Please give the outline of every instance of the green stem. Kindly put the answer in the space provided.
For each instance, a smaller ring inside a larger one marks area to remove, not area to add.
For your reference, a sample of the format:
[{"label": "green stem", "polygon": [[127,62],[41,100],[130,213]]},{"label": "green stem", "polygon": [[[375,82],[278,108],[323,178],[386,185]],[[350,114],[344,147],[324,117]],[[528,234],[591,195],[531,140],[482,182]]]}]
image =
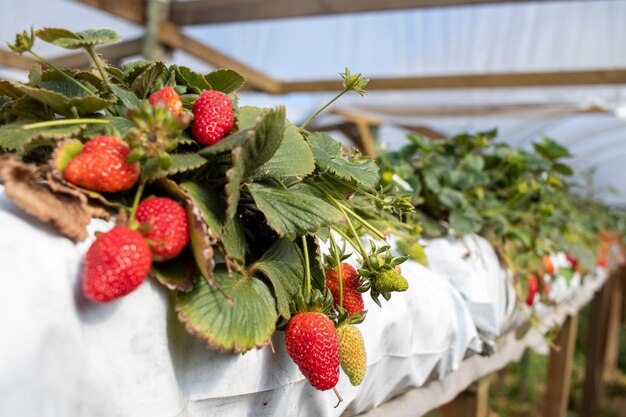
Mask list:
[{"label": "green stem", "polygon": [[344,209],[341,205],[337,205],[337,208],[344,214],[347,223],[354,237],[354,241],[349,240],[354,248],[353,242],[356,242],[360,253],[364,260],[369,264],[369,257],[359,238],[359,236],[355,228],[348,215]]},{"label": "green stem", "polygon": [[129,224],[131,224],[135,219],[137,208],[141,199],[146,182],[145,180],[141,180],[138,187],[134,198],[129,220]]},{"label": "green stem", "polygon": [[53,69],[70,81],[78,86],[90,95],[95,97],[95,94],[91,91],[84,85],[77,80],[68,75],[68,74],[31,50],[27,51],[41,62],[47,66]]},{"label": "green stem", "polygon": [[348,214],[352,216],[356,220],[366,228],[372,232],[375,236],[381,239],[385,240],[385,236],[378,230],[355,212],[338,201],[333,197],[329,193],[327,196],[331,201],[339,210],[343,212],[348,221]]},{"label": "green stem", "polygon": [[100,119],[88,118],[86,119],[64,119],[49,121],[33,123],[22,126],[21,130],[27,130],[48,127],[62,126],[66,125],[85,124],[108,124],[110,120],[106,119]]},{"label": "green stem", "polygon": [[277,177],[272,177],[272,179],[278,183],[284,190],[288,190],[287,186]]},{"label": "green stem", "polygon": [[91,46],[86,48],[86,50],[89,55],[90,56],[101,75],[101,77],[103,81],[107,88],[111,91],[112,87],[109,79],[102,65],[102,63],[100,59],[94,51],[94,50],[93,46]]},{"label": "green stem", "polygon": [[305,261],[305,296],[311,295],[311,277],[310,264],[308,250],[308,246],[305,235],[301,236],[302,242]]},{"label": "green stem", "polygon": [[304,130],[305,127],[321,113],[344,94],[349,91],[351,90],[347,89],[344,89],[344,90],[331,100],[327,103],[302,124],[299,129],[300,131]]},{"label": "green stem", "polygon": [[334,256],[337,269],[338,282],[339,292],[339,300],[338,305],[343,307],[343,280],[342,275],[341,260],[339,254],[337,244],[331,231],[330,235],[331,245],[331,249]]}]

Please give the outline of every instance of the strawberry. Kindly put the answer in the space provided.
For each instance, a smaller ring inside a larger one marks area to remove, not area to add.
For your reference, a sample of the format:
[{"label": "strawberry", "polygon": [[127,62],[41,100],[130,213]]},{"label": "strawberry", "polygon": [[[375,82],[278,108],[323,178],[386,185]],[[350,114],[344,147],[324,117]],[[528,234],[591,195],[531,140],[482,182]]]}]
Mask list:
[{"label": "strawberry", "polygon": [[352,385],[356,386],[361,384],[365,376],[367,369],[367,356],[364,341],[361,332],[356,326],[349,324],[343,324],[337,329],[337,333],[339,344],[340,366],[349,378]]},{"label": "strawberry", "polygon": [[337,384],[339,377],[339,347],[336,329],[333,322],[324,314],[317,312],[305,312],[294,315],[289,322],[285,332],[285,342],[287,352],[313,387],[319,390],[327,390],[332,388]]},{"label": "strawberry", "polygon": [[609,264],[608,259],[606,256],[599,256],[597,259],[597,266],[603,268],[607,268]]},{"label": "strawberry", "polygon": [[158,103],[164,103],[170,111],[174,116],[180,115],[182,108],[182,102],[179,96],[176,92],[172,87],[164,87],[159,90],[151,94],[149,98],[149,102],[154,106]]},{"label": "strawberry", "polygon": [[131,149],[117,136],[99,136],[91,139],[84,144],[80,154],[70,161],[64,170],[64,178],[74,184],[94,191],[114,193],[130,189],[140,176],[140,167],[138,163],[130,164],[126,163],[125,159]]},{"label": "strawberry", "polygon": [[566,253],[566,257],[571,266],[574,270],[578,271],[578,259],[569,253]]},{"label": "strawberry", "polygon": [[372,284],[375,290],[380,293],[399,292],[406,291],[408,288],[408,281],[399,273],[394,269],[382,269],[373,280]]},{"label": "strawberry", "polygon": [[545,272],[549,275],[554,275],[555,271],[555,267],[550,257],[551,256],[545,255],[543,257],[543,264]]},{"label": "strawberry", "polygon": [[155,261],[165,261],[176,257],[183,249],[187,244],[189,240],[189,235],[186,211],[176,202],[168,198],[160,197],[152,197],[142,201],[138,206],[135,218],[142,225],[141,229],[145,229],[144,237],[148,240]]},{"label": "strawberry", "polygon": [[128,294],[140,285],[149,273],[152,263],[150,248],[140,233],[124,226],[117,226],[106,233],[99,235],[88,250],[84,260],[82,274],[84,295],[91,301],[98,303],[108,302]]},{"label": "strawberry", "polygon": [[193,137],[199,142],[204,145],[213,145],[217,143],[227,134],[233,129],[235,119],[231,100],[221,92],[211,90],[203,92],[193,105],[194,122],[192,128]]},{"label": "strawberry", "polygon": [[535,297],[539,291],[539,285],[537,277],[533,274],[529,274],[527,283],[528,293],[526,301],[527,306],[532,306],[534,303]]},{"label": "strawberry", "polygon": [[[343,287],[343,306],[350,315],[364,310],[364,304],[362,294],[357,291],[361,284],[357,271],[349,263],[341,263],[341,267]],[[333,296],[335,308],[339,303],[339,286],[337,268],[335,267],[326,272],[326,284]]]}]

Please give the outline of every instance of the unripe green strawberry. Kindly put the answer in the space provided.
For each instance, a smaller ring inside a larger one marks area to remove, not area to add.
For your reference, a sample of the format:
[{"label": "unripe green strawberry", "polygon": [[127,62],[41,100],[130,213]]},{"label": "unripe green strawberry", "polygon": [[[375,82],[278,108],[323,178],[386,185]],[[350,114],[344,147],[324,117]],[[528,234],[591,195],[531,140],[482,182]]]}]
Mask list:
[{"label": "unripe green strawberry", "polygon": [[356,326],[349,324],[342,324],[337,330],[337,334],[339,342],[339,351],[341,367],[349,378],[352,385],[356,386],[361,384],[365,376],[367,369],[367,356],[364,341],[361,332]]},{"label": "unripe green strawberry", "polygon": [[408,281],[399,273],[393,269],[384,269],[380,271],[376,277],[372,279],[372,284],[375,290],[381,293],[398,292],[406,291],[408,288]]},{"label": "unripe green strawberry", "polygon": [[306,312],[297,314],[291,318],[285,332],[285,343],[287,352],[313,387],[319,390],[327,390],[332,388],[337,384],[339,377],[339,348],[336,330],[332,321],[324,314],[317,312]]},{"label": "unripe green strawberry", "polygon": [[[364,304],[362,294],[356,290],[362,285],[357,272],[349,263],[341,263],[341,267],[343,287],[343,306],[350,315],[364,310]],[[335,307],[339,304],[339,285],[337,269],[335,266],[334,268],[326,272],[326,284],[333,296]]]}]

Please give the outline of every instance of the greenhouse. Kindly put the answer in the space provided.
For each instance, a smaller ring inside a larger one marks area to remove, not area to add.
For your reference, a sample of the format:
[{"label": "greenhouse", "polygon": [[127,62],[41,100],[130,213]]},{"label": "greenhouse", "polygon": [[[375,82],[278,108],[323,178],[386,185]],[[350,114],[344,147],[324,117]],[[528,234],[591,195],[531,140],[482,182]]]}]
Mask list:
[{"label": "greenhouse", "polygon": [[626,1],[424,0],[391,1],[213,0],[25,0],[3,3],[0,60],[0,257],[2,267],[0,369],[0,416],[29,417],[118,416],[187,417],[226,416],[625,417],[626,389],[626,181]]}]

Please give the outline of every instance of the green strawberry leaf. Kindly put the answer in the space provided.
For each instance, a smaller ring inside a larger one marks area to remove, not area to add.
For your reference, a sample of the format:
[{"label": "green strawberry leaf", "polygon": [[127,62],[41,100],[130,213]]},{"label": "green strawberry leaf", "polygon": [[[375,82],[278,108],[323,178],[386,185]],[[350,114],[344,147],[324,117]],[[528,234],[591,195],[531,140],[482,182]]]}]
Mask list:
[{"label": "green strawberry leaf", "polygon": [[574,172],[571,167],[567,165],[559,163],[557,163],[553,165],[553,169],[563,175],[567,176],[571,176],[575,173]]},{"label": "green strawberry leaf", "polygon": [[304,267],[297,246],[293,243],[286,239],[282,238],[277,240],[270,248],[251,268],[259,271],[269,279],[274,289],[279,314],[287,320],[290,316],[290,311],[289,304],[292,298],[303,285],[304,281]]},{"label": "green strawberry leaf", "polygon": [[569,285],[575,273],[575,271],[571,268],[567,268],[559,267],[557,273],[557,275],[561,276],[565,279],[567,284]]},{"label": "green strawberry leaf", "polygon": [[540,154],[551,160],[554,160],[559,158],[571,156],[568,149],[564,147],[556,142],[548,138],[544,137],[540,143],[534,143],[533,146],[536,151]]},{"label": "green strawberry leaf", "polygon": [[165,262],[154,262],[151,271],[153,277],[170,290],[178,290],[187,293],[193,289],[194,279],[197,275],[198,271],[193,259],[192,255],[188,249],[185,250],[175,258]]},{"label": "green strawberry leaf", "polygon": [[232,69],[218,69],[206,75],[205,78],[213,90],[216,90],[228,95],[234,93],[241,88],[242,88],[246,81],[245,77],[244,77]]},{"label": "green strawberry leaf", "polygon": [[277,109],[269,111],[264,115],[261,121],[256,127],[254,132],[254,136],[247,137],[240,146],[232,150],[232,167],[226,173],[227,179],[227,183],[225,187],[227,198],[227,218],[232,218],[235,214],[240,195],[240,186],[246,174],[253,171],[272,158],[280,146],[284,138],[285,110],[283,106]]},{"label": "green strawberry leaf", "polygon": [[264,214],[271,228],[275,230],[279,235],[289,239],[293,239],[298,236],[316,232],[322,227],[341,222],[344,218],[340,211],[325,201],[312,195],[292,190],[285,190],[278,186],[272,186],[259,183],[248,184],[248,189],[260,211]]},{"label": "green strawberry leaf", "polygon": [[222,243],[226,252],[227,256],[238,261],[245,262],[246,250],[245,232],[241,220],[236,216],[229,219],[225,222],[223,229]]},{"label": "green strawberry leaf", "polygon": [[450,209],[461,209],[466,206],[467,206],[467,202],[465,198],[462,193],[458,191],[448,187],[443,187],[437,195],[437,197],[441,203],[446,207]]},{"label": "green strawberry leaf", "polygon": [[178,154],[170,154],[172,162],[171,166],[169,168],[165,169],[160,168],[160,163],[158,158],[150,158],[142,165],[142,177],[148,181],[152,181],[172,175],[197,169],[208,162],[206,159],[196,153],[180,153]]},{"label": "green strawberry leaf", "polygon": [[127,110],[140,107],[142,102],[135,93],[120,87],[116,85],[111,86],[113,92],[118,99],[118,100],[124,107],[123,114],[125,115]]},{"label": "green strawberry leaf", "polygon": [[204,76],[200,74],[195,72],[188,68],[183,66],[176,66],[175,69],[176,79],[177,83],[185,86],[192,92],[199,94],[203,91],[211,89],[211,84],[206,80]]},{"label": "green strawberry leaf", "polygon": [[342,152],[341,144],[325,133],[319,132],[315,132],[308,137],[308,142],[311,148],[316,161],[317,166],[322,170],[343,179],[359,185],[368,190],[373,190],[378,183],[379,175],[379,171],[378,167],[374,161],[368,158],[360,158],[356,160],[351,160],[344,156]]},{"label": "green strawberry leaf", "polygon": [[35,140],[49,141],[50,140],[60,140],[77,135],[85,126],[78,125],[54,127],[32,129],[26,130],[22,127],[37,122],[32,120],[22,120],[9,124],[0,126],[0,148],[8,150],[21,152]]},{"label": "green strawberry leaf", "polygon": [[139,75],[135,79],[132,84],[132,89],[139,98],[143,99],[147,98],[148,94],[155,89],[166,75],[167,69],[165,65],[161,62],[154,62]]},{"label": "green strawberry leaf", "polygon": [[200,150],[197,154],[204,156],[210,156],[217,155],[222,153],[231,151],[236,148],[240,146],[247,140],[253,138],[255,133],[254,129],[247,129],[240,131],[236,132],[225,137],[219,142],[214,145],[208,146]]},{"label": "green strawberry leaf", "polygon": [[36,36],[45,41],[56,45],[66,49],[76,49],[90,47],[97,45],[113,43],[117,42],[121,39],[115,31],[108,29],[90,29],[80,32],[75,33],[65,29],[55,28],[44,28],[36,32]]},{"label": "green strawberry leaf", "polygon": [[214,277],[215,281],[231,299],[227,299],[215,286],[209,285],[205,280],[199,279],[191,293],[177,295],[176,308],[179,318],[185,325],[187,330],[208,342],[210,348],[231,352],[245,352],[255,347],[260,348],[267,344],[274,330],[277,317],[275,302],[269,289],[260,279],[253,277],[245,278],[238,274],[230,278],[225,266],[221,265],[215,268]]},{"label": "green strawberry leaf", "polygon": [[300,133],[297,127],[287,121],[285,129],[284,138],[280,146],[272,158],[261,166],[249,174],[248,178],[255,180],[274,177],[280,177],[297,176],[304,177],[312,173],[315,168],[315,161],[311,149]]},{"label": "green strawberry leaf", "polygon": [[456,233],[460,235],[464,235],[476,232],[481,228],[483,220],[481,216],[472,208],[469,207],[464,209],[455,209],[450,212],[449,220],[450,224]]},{"label": "green strawberry leaf", "polygon": [[242,130],[251,129],[258,125],[261,122],[264,111],[264,109],[258,107],[252,106],[244,106],[239,109],[237,116],[237,124],[239,129]]},{"label": "green strawberry leaf", "polygon": [[72,108],[81,116],[94,113],[104,109],[115,102],[114,100],[106,99],[94,96],[74,97],[70,98],[58,92],[41,88],[37,88],[15,83],[15,87],[21,92],[44,104],[49,106],[57,113],[69,117],[75,117]]},{"label": "green strawberry leaf", "polygon": [[[90,96],[86,91],[81,88],[76,84],[65,79],[60,80],[55,80],[47,81],[39,83],[39,87],[43,89],[57,92],[65,96],[70,98],[77,97],[86,97]],[[91,92],[96,92],[96,90],[93,86],[88,83],[83,81],[81,84],[87,87]]]}]

